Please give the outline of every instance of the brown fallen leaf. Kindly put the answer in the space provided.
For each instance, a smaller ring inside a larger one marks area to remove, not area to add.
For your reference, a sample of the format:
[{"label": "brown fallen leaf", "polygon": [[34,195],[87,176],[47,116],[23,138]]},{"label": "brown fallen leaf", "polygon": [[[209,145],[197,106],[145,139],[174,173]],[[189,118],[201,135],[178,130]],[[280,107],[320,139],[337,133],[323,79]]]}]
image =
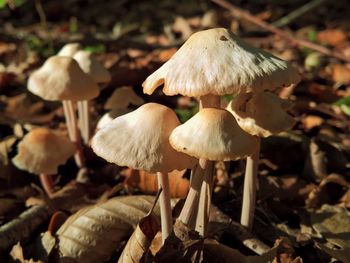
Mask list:
[{"label": "brown fallen leaf", "polygon": [[350,247],[345,248],[341,249],[334,249],[330,248],[327,246],[320,243],[316,243],[316,246],[331,256],[345,263],[350,263]]},{"label": "brown fallen leaf", "polygon": [[152,241],[160,230],[160,224],[158,218],[152,214],[160,193],[159,191],[154,201],[154,203],[151,209],[147,215],[141,219],[137,226],[135,230],[129,239],[120,257],[119,258],[118,263],[125,263],[144,262],[146,257],[150,256],[149,251],[150,253],[149,247],[150,248]]},{"label": "brown fallen leaf", "polygon": [[307,157],[305,164],[303,173],[306,177],[318,182],[327,176],[328,172],[327,162],[328,162],[327,156],[324,150],[320,148],[319,142],[313,139],[312,139],[308,145],[309,149]]},{"label": "brown fallen leaf", "polygon": [[337,29],[326,29],[328,30],[324,30],[318,33],[317,38],[318,42],[332,46],[336,46],[346,41],[347,37],[347,35],[343,30]]},{"label": "brown fallen leaf", "polygon": [[349,84],[350,82],[350,70],[349,66],[344,65],[340,64],[333,64],[331,67],[331,75],[334,82],[338,84]]},{"label": "brown fallen leaf", "polygon": [[[157,176],[154,174],[143,171],[131,169],[125,169],[122,174],[127,178],[124,183],[131,191],[133,187],[134,188],[138,188],[142,193],[147,194],[155,194],[158,190]],[[189,181],[185,178],[183,178],[184,174],[185,174],[186,170],[178,171],[175,170],[169,173],[169,177],[170,193],[172,198],[182,198],[186,197],[189,187]]]},{"label": "brown fallen leaf", "polygon": [[[57,232],[59,243],[58,247],[61,260],[75,260],[76,263],[89,263],[102,262],[110,257],[115,250],[125,238],[129,237],[133,230],[137,225],[141,218],[143,218],[153,205],[154,200],[154,196],[125,196],[111,199],[104,203],[82,209],[70,217],[66,221]],[[159,206],[155,206],[154,215],[160,215]],[[172,205],[175,206],[176,200],[172,200]]]},{"label": "brown fallen leaf", "polygon": [[301,119],[301,121],[303,125],[306,130],[310,130],[316,127],[318,127],[322,125],[324,121],[321,117],[314,115],[307,115]]},{"label": "brown fallen leaf", "polygon": [[13,260],[16,260],[16,262],[25,263],[42,263],[42,261],[35,261],[32,259],[30,259],[28,260],[24,258],[23,249],[19,242],[15,245],[14,245],[10,253],[10,257],[11,256]]},{"label": "brown fallen leaf", "polygon": [[330,174],[321,181],[318,187],[311,191],[306,200],[306,206],[310,208],[314,208],[319,207],[323,204],[331,204],[339,202],[340,200],[350,187],[349,183],[345,180],[343,176],[336,174]]}]

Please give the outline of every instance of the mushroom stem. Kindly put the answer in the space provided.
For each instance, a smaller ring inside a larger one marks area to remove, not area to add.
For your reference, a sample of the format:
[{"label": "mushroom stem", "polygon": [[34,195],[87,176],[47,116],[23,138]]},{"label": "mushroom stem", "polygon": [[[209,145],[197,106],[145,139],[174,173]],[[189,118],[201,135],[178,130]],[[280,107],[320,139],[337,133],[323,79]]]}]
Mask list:
[{"label": "mushroom stem", "polygon": [[208,226],[211,201],[213,182],[213,174],[214,162],[203,159],[199,159],[199,163],[201,167],[205,172],[204,174],[204,178],[201,189],[199,203],[198,207],[198,211],[195,230],[199,232],[202,236],[205,236],[207,232]]},{"label": "mushroom stem", "polygon": [[85,101],[77,101],[79,120],[79,125],[83,141],[85,145],[88,145],[90,137],[90,133],[89,110],[89,101],[87,100],[83,100]]},{"label": "mushroom stem", "polygon": [[198,206],[199,199],[201,188],[203,182],[204,176],[204,170],[201,166],[197,164],[192,170],[191,174],[190,189],[185,202],[178,219],[180,220],[186,225],[190,228],[194,228],[194,225],[196,221]]},{"label": "mushroom stem", "polygon": [[159,172],[157,172],[158,185],[159,189],[161,186],[162,190],[162,191],[160,195],[160,201],[161,223],[162,241],[163,245],[164,243],[167,238],[171,233],[173,231],[172,214],[171,206],[170,201],[170,188],[169,183],[168,174]]},{"label": "mushroom stem", "polygon": [[53,193],[54,185],[51,175],[45,174],[43,173],[39,175],[40,181],[43,188],[48,197],[51,197]]},{"label": "mushroom stem", "polygon": [[71,141],[76,144],[77,150],[74,156],[75,160],[76,163],[79,168],[83,167],[85,164],[85,162],[82,150],[80,139],[80,134],[77,125],[76,115],[75,114],[73,102],[70,100],[65,100],[61,103],[63,103],[63,107],[67,126],[68,134]]},{"label": "mushroom stem", "polygon": [[258,140],[257,147],[255,151],[251,156],[247,157],[246,169],[245,173],[244,186],[243,198],[241,218],[241,224],[246,227],[250,232],[252,229],[254,216],[256,201],[256,190],[258,182],[257,173],[258,175],[258,166],[260,150],[260,138],[257,136]]}]

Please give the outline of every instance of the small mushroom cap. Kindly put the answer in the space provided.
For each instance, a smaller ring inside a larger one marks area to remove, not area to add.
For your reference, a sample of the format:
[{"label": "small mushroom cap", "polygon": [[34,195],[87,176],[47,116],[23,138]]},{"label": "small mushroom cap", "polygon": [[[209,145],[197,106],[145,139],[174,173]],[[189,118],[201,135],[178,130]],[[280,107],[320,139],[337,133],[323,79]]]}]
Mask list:
[{"label": "small mushroom cap", "polygon": [[112,121],[116,118],[120,116],[128,113],[133,110],[125,109],[114,109],[104,114],[99,120],[96,126],[97,131],[98,130],[101,129]]},{"label": "small mushroom cap", "polygon": [[75,53],[82,49],[82,46],[78,43],[69,43],[65,45],[61,48],[61,50],[56,54],[59,56],[64,56],[73,57]]},{"label": "small mushroom cap", "polygon": [[123,86],[125,87],[117,88],[113,93],[108,99],[104,106],[104,109],[111,109],[109,110],[118,109],[126,109],[129,105],[130,104],[137,106],[143,105],[144,101],[144,100],[135,93],[132,87],[127,86]]},{"label": "small mushroom cap", "polygon": [[82,70],[87,74],[93,78],[96,83],[109,83],[111,80],[111,76],[110,72],[106,69],[104,67],[96,58],[95,55],[90,52],[82,50],[76,52],[73,57],[78,63]]},{"label": "small mushroom cap", "polygon": [[211,108],[204,108],[185,123],[174,129],[170,137],[170,143],[176,150],[198,158],[202,158],[215,161],[223,161],[234,160],[248,156],[254,151],[257,145],[257,139],[243,131],[239,126],[233,116],[227,111],[223,109]]},{"label": "small mushroom cap", "polygon": [[22,170],[25,170],[31,173],[38,174],[44,173],[45,174],[56,174],[58,166],[65,163],[69,157],[73,155],[75,151],[75,145],[66,138],[58,135],[56,133],[45,128],[36,128],[25,135],[22,141],[18,145],[18,153],[12,160],[15,166]]},{"label": "small mushroom cap", "polygon": [[239,94],[231,101],[227,107],[227,110],[233,114],[241,128],[251,135],[255,135],[261,137],[267,137],[289,129],[293,127],[296,121],[285,110],[290,107],[291,103],[278,97],[277,95],[269,92],[260,92],[255,94],[251,93]]},{"label": "small mushroom cap", "polygon": [[43,66],[30,75],[28,82],[28,90],[46,100],[52,101],[63,100],[71,100],[75,101],[82,100],[89,100],[99,96],[99,88],[92,78],[82,71],[77,62],[73,58],[61,56],[52,56],[45,62]]},{"label": "small mushroom cap", "polygon": [[174,56],[146,79],[142,85],[146,94],[152,94],[157,87],[164,84],[163,92],[167,95],[202,96],[208,94],[220,95],[262,90],[272,90],[282,86],[286,86],[299,81],[299,76],[296,70],[287,62],[280,59],[265,51],[251,46],[235,35],[224,28],[216,28],[198,32],[192,35],[174,55]]},{"label": "small mushroom cap", "polygon": [[92,147],[95,153],[109,162],[115,163],[121,166],[127,166],[131,168],[143,170],[150,172],[162,172],[166,173],[175,170],[182,170],[188,168],[192,168],[195,163],[195,159],[189,156],[174,150],[169,143],[169,137],[172,130],[180,124],[180,123],[174,111],[167,107],[156,103],[149,103],[143,105],[136,110],[132,112],[117,118],[96,133],[92,140]]}]

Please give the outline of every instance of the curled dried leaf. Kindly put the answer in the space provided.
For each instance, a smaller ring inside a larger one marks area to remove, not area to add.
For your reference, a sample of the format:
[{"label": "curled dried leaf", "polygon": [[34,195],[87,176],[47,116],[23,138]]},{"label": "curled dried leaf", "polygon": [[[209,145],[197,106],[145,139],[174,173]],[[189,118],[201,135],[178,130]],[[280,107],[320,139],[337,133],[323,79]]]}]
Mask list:
[{"label": "curled dried leaf", "polygon": [[[82,209],[68,219],[57,232],[59,241],[59,249],[61,260],[74,260],[78,263],[89,263],[102,262],[110,257],[121,241],[130,236],[133,230],[137,225],[140,219],[144,217],[153,205],[154,197],[150,196],[125,196],[111,199],[104,203]],[[155,207],[154,215],[159,215],[159,207]],[[175,205],[176,200],[171,204]]]}]

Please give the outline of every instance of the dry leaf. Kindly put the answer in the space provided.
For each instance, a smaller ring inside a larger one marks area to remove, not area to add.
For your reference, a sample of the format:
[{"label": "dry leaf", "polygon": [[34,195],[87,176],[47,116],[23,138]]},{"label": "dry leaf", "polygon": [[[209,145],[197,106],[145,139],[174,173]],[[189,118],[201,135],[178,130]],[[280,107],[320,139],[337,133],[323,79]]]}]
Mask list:
[{"label": "dry leaf", "polygon": [[30,259],[28,260],[24,258],[22,246],[21,247],[20,243],[16,243],[18,244],[14,245],[10,253],[12,259],[16,260],[16,262],[25,263],[42,263],[42,261],[35,261],[32,259]]},{"label": "dry leaf", "polygon": [[9,163],[8,153],[9,153],[12,147],[16,141],[18,139],[14,136],[9,136],[0,141],[0,161],[1,165],[3,165],[7,166]]},{"label": "dry leaf", "polygon": [[322,244],[318,243],[316,243],[316,246],[331,256],[345,263],[350,263],[350,247],[345,248],[341,249],[333,249],[326,246]]},{"label": "dry leaf", "polygon": [[339,29],[328,29],[318,33],[317,38],[318,42],[332,46],[336,46],[346,41],[347,37],[347,34],[343,31]]},{"label": "dry leaf", "polygon": [[332,78],[335,83],[342,84],[349,84],[350,82],[350,69],[348,66],[340,64],[334,64],[331,66],[331,70]]},{"label": "dry leaf", "polygon": [[[131,169],[123,170],[123,175],[126,176],[125,185],[132,188],[138,188],[142,193],[147,194],[155,194],[158,190],[157,175],[143,171]],[[187,170],[177,171],[175,170],[169,173],[169,177],[170,193],[172,198],[182,198],[186,197],[189,187],[189,181],[183,177],[186,171]]]},{"label": "dry leaf", "polygon": [[307,116],[301,119],[301,121],[303,125],[306,130],[309,130],[313,128],[318,127],[322,125],[324,121],[321,117],[314,115],[307,115]]},{"label": "dry leaf", "polygon": [[[137,225],[140,219],[151,209],[154,200],[154,196],[126,196],[111,199],[104,203],[82,209],[67,219],[67,220],[57,232],[59,240],[59,251],[62,259],[70,259],[74,260],[78,263],[90,263],[102,262],[110,257],[115,249],[120,245],[120,242],[129,236]],[[159,215],[159,207],[155,207],[154,214]],[[176,201],[172,201],[172,205],[175,205]]]},{"label": "dry leaf", "polygon": [[193,31],[191,28],[190,24],[188,22],[185,18],[181,16],[177,16],[173,25],[173,28],[174,32],[180,33],[183,40],[186,40],[192,35]]},{"label": "dry leaf", "polygon": [[327,205],[323,205],[321,210],[317,211],[316,213],[312,213],[310,217],[313,229],[322,236],[329,242],[341,248],[350,248],[350,213],[344,208],[336,207]]},{"label": "dry leaf", "polygon": [[150,245],[152,241],[156,235],[159,230],[160,232],[160,225],[158,219],[151,214],[141,219],[134,232],[127,243],[118,261],[120,263],[127,263],[142,262],[142,258],[148,254]]},{"label": "dry leaf", "polygon": [[327,156],[325,152],[320,148],[319,144],[316,140],[312,139],[309,145],[309,149],[307,159],[305,163],[303,174],[308,178],[309,178],[318,182],[322,179],[327,176],[328,172],[327,171]]},{"label": "dry leaf", "polygon": [[305,202],[306,202],[307,207],[313,208],[321,206],[322,204],[331,203],[335,203],[340,200],[345,193],[346,193],[349,188],[349,183],[341,175],[335,174],[330,174],[321,181],[318,187],[311,191],[308,197]]}]

